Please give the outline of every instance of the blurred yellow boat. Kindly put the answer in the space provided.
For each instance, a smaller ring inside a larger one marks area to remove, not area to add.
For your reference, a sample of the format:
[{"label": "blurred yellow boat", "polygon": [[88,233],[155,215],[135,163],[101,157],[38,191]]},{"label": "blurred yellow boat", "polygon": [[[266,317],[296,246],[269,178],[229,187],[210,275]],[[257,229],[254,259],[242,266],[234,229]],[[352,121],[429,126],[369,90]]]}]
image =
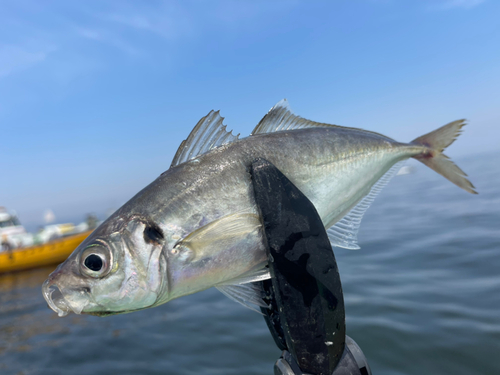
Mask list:
[{"label": "blurred yellow boat", "polygon": [[47,243],[0,252],[0,274],[7,272],[18,271],[38,267],[59,263],[65,260],[72,252],[93,230],[89,230],[84,232],[55,239]]}]

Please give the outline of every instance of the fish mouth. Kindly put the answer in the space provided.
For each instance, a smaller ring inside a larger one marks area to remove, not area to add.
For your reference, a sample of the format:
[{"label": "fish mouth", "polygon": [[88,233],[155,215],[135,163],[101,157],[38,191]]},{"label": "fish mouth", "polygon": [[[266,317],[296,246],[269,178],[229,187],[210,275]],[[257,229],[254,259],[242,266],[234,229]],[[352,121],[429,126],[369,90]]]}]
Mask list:
[{"label": "fish mouth", "polygon": [[[56,285],[50,285],[47,279],[42,286],[42,292],[45,299],[48,305],[53,311],[57,313],[60,318],[66,316],[71,309],[69,305]],[[52,294],[57,291],[55,296]]]},{"label": "fish mouth", "polygon": [[84,305],[78,307],[68,301],[64,296],[59,287],[55,284],[50,283],[49,279],[44,282],[42,289],[42,293],[49,307],[61,317],[67,316],[69,312],[74,312],[75,314],[79,314],[82,312]]}]

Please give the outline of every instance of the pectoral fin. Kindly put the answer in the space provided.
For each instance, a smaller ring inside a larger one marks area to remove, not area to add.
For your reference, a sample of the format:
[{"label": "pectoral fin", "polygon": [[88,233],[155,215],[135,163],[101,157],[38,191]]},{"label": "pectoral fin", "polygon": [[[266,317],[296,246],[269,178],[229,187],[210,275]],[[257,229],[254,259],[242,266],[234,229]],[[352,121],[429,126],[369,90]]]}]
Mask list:
[{"label": "pectoral fin", "polygon": [[193,261],[210,256],[212,251],[223,248],[229,248],[240,242],[242,238],[256,231],[260,230],[261,225],[259,217],[254,214],[240,213],[226,216],[220,219],[214,221],[198,229],[190,234],[176,245],[173,249],[180,249],[188,250],[191,255],[190,259]]}]

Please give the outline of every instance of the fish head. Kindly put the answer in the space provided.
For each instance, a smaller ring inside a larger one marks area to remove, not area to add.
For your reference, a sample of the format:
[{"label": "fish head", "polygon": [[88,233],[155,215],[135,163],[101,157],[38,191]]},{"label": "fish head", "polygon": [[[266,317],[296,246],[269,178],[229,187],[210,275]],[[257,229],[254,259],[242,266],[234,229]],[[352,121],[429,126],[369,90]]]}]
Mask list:
[{"label": "fish head", "polygon": [[70,312],[103,316],[130,312],[151,307],[158,304],[168,296],[168,281],[166,269],[166,259],[164,255],[165,240],[161,229],[141,215],[131,215],[127,216],[115,215],[104,222],[83,242],[75,250],[64,263],[60,264],[44,283],[42,288],[43,294],[50,308],[63,317]]}]

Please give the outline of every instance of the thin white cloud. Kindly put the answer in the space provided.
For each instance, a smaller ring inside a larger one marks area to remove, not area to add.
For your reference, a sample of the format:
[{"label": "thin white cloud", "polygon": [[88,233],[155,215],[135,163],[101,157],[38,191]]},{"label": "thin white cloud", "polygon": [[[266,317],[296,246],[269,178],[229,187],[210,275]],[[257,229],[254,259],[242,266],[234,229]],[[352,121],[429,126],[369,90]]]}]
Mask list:
[{"label": "thin white cloud", "polygon": [[86,28],[76,27],[76,32],[79,36],[90,40],[107,44],[116,48],[130,55],[135,55],[133,56],[141,55],[141,51],[125,41],[123,37],[109,31]]},{"label": "thin white cloud", "polygon": [[35,65],[45,60],[48,54],[56,48],[48,48],[44,50],[31,51],[19,46],[11,45],[0,45],[0,77],[7,76],[17,71],[23,70]]},{"label": "thin white cloud", "polygon": [[[232,33],[238,31],[247,32],[263,14],[291,9],[298,4],[298,0],[263,2],[236,3],[226,0],[220,1],[213,4],[205,2],[163,1],[151,3],[125,2],[89,2],[77,3],[70,9],[78,11],[68,12],[67,7],[58,6],[65,2],[58,1],[51,7],[42,6],[35,0],[27,0],[21,3],[13,1],[7,11],[0,6],[0,24],[10,25],[10,32],[0,31],[0,78],[44,62],[48,71],[54,72],[54,66],[66,76],[71,72],[78,74],[83,70],[82,65],[87,62],[93,67],[106,65],[106,59],[97,53],[92,53],[92,43],[109,46],[131,57],[150,57],[156,52],[143,42],[147,40],[162,46],[164,51],[169,44],[176,45],[198,38],[213,28],[222,28]],[[38,18],[31,19],[30,13],[40,14]],[[57,54],[51,54],[56,48],[44,48],[57,45]],[[158,38],[163,39],[168,45],[162,44]]]},{"label": "thin white cloud", "polygon": [[195,28],[195,21],[193,16],[179,6],[174,3],[163,3],[158,8],[142,7],[136,9],[123,7],[115,12],[102,16],[105,20],[113,22],[116,25],[120,25],[137,30],[149,32],[156,34],[168,40],[177,40],[182,37],[191,36]]},{"label": "thin white cloud", "polygon": [[470,9],[475,7],[485,2],[487,0],[447,0],[445,1],[440,1],[430,6],[431,11],[432,10],[446,10],[459,8],[466,9]]},{"label": "thin white cloud", "polygon": [[85,38],[95,40],[100,40],[102,39],[101,34],[99,31],[91,29],[85,28],[77,28],[77,34]]},{"label": "thin white cloud", "polygon": [[284,12],[295,7],[299,4],[299,0],[282,0],[259,2],[238,2],[223,0],[221,1],[204,3],[175,1],[167,1],[158,3],[154,7],[142,4],[138,7],[135,3],[115,8],[113,12],[108,13],[102,16],[103,19],[139,31],[146,31],[171,41],[176,41],[188,39],[201,35],[207,30],[214,27],[231,29],[240,28],[246,29],[246,24],[251,23],[253,28],[262,15],[277,12]]}]

